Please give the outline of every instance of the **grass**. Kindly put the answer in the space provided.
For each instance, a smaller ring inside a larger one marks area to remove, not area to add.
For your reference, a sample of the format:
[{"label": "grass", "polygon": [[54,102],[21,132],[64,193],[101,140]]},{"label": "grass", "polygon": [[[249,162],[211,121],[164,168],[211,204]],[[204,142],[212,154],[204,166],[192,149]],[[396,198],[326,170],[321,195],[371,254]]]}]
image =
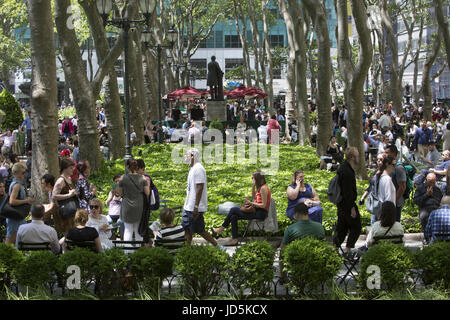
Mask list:
[{"label": "grass", "polygon": [[[298,169],[302,169],[305,174],[305,182],[311,184],[318,193],[324,209],[323,224],[327,234],[330,235],[337,219],[336,213],[337,209],[335,205],[328,201],[327,194],[328,183],[336,173],[318,169],[320,159],[316,156],[314,148],[281,144],[279,148],[279,168],[277,174],[266,177],[267,183],[276,202],[279,232],[271,235],[281,236],[285,230],[292,222],[285,214],[287,206],[286,190],[291,181],[293,172]],[[263,162],[252,163],[249,159],[249,148],[246,144],[246,159],[230,164],[225,161],[227,148],[223,147],[223,164],[203,163],[207,173],[208,201],[208,209],[205,215],[206,228],[221,225],[225,217],[218,214],[218,205],[229,200],[239,204],[243,202],[245,195],[251,196],[251,174],[258,169],[267,169],[268,165]],[[169,207],[184,205],[189,166],[183,163],[173,163],[171,156],[175,144],[149,144],[133,148],[133,155],[137,158],[143,158],[146,164],[146,171],[152,178],[159,191],[161,199],[167,199]],[[92,174],[89,180],[98,187],[100,187],[99,197],[105,201],[113,183],[112,179],[115,174],[124,172],[123,160],[118,160]],[[403,210],[402,215],[406,232],[420,232],[420,224],[417,215],[418,211],[412,200],[408,200]],[[370,225],[370,214],[366,211],[364,206],[359,206],[364,232],[366,226]],[[368,181],[357,181],[358,198],[363,194],[368,185]],[[150,220],[157,220],[159,211],[154,211]],[[241,221],[240,230],[245,227],[245,222]],[[231,230],[226,230],[224,236],[230,235]]]}]

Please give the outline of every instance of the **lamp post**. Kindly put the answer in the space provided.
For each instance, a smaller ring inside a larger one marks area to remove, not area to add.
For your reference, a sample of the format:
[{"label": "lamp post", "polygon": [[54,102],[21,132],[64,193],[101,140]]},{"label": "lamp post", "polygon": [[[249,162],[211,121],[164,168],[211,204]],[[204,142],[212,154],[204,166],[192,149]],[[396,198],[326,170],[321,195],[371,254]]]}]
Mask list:
[{"label": "lamp post", "polygon": [[126,161],[132,158],[130,138],[130,105],[129,82],[129,70],[128,61],[129,55],[128,51],[129,41],[129,31],[132,25],[142,23],[149,24],[151,15],[155,9],[156,5],[155,0],[139,0],[139,6],[145,18],[144,20],[134,20],[127,17],[123,18],[108,20],[109,15],[113,8],[114,4],[114,0],[96,0],[97,8],[103,20],[104,27],[108,24],[116,26],[120,28],[124,31],[124,65],[125,63],[124,80],[125,106],[126,111],[125,116],[125,122],[126,140],[124,162],[125,160],[125,173],[126,171]]},{"label": "lamp post", "polygon": [[173,28],[169,29],[167,34],[167,38],[169,42],[169,45],[162,45],[158,43],[156,46],[151,46],[149,45],[151,38],[151,34],[149,30],[144,30],[141,35],[141,40],[146,47],[156,48],[157,52],[158,68],[158,105],[159,121],[162,121],[162,92],[161,69],[161,55],[163,47],[168,49],[172,48],[176,39],[177,35],[176,31]]}]

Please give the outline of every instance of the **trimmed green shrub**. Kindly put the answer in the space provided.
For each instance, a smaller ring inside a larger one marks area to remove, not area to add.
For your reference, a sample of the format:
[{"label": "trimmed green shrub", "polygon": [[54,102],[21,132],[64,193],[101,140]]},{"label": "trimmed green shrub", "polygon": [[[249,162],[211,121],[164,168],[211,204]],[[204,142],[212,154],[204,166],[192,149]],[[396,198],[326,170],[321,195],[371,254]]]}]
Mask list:
[{"label": "trimmed green shrub", "polygon": [[56,273],[56,266],[58,259],[56,255],[49,251],[35,251],[29,253],[26,257],[17,267],[17,280],[19,284],[35,289],[42,287],[49,287],[52,291],[56,281],[54,276]]},{"label": "trimmed green shrub", "polygon": [[420,251],[415,256],[417,268],[422,270],[421,277],[425,285],[433,284],[448,289],[450,288],[450,242],[434,242],[433,244],[426,246]]},{"label": "trimmed green shrub", "polygon": [[20,265],[24,258],[22,252],[16,249],[13,245],[4,243],[0,243],[0,292],[4,290],[5,284],[8,288],[16,278],[17,266]]},{"label": "trimmed green shrub", "polygon": [[221,131],[223,130],[223,126],[222,121],[221,121],[217,119],[213,119],[210,124],[209,127],[209,129],[216,129]]},{"label": "trimmed green shrub", "polygon": [[268,294],[271,290],[271,286],[274,276],[273,264],[274,260],[275,250],[267,241],[256,241],[254,242],[246,243],[245,245],[237,249],[231,260],[229,268],[232,282],[236,289],[239,289],[240,295],[242,297],[244,288],[250,288],[253,295],[263,296]]},{"label": "trimmed green shrub", "polygon": [[144,289],[149,291],[150,295],[156,295],[161,287],[163,279],[171,275],[172,274],[174,258],[167,249],[160,247],[155,247],[151,248],[147,247],[142,247],[130,255],[130,270],[132,274],[134,274],[138,283],[143,285]]},{"label": "trimmed green shrub", "polygon": [[209,295],[221,288],[223,282],[226,277],[226,273],[229,260],[229,255],[217,247],[200,245],[202,246],[185,246],[179,249],[175,257],[174,265],[177,272],[181,275],[184,286],[191,289],[191,295],[201,297]]},{"label": "trimmed green shrub", "polygon": [[71,250],[66,251],[64,254],[59,257],[57,265],[57,271],[61,281],[64,286],[66,286],[66,280],[74,273],[67,273],[69,266],[76,266],[80,268],[80,281],[81,289],[86,289],[93,281],[95,276],[101,272],[101,262],[102,258],[101,254],[94,252],[87,248],[76,247]]},{"label": "trimmed green shrub", "polygon": [[1,128],[4,130],[11,129],[13,130],[19,127],[22,123],[24,119],[23,114],[16,99],[14,97],[8,90],[4,89],[0,94],[0,109],[5,113],[4,118],[1,124]]},{"label": "trimmed green shrub", "polygon": [[400,290],[405,288],[407,277],[410,274],[410,270],[413,266],[413,256],[410,250],[403,246],[386,241],[377,244],[372,247],[361,257],[360,264],[360,270],[358,278],[358,284],[360,285],[363,294],[370,297],[372,297],[380,293],[375,290],[368,289],[367,284],[368,277],[374,274],[372,273],[367,273],[368,267],[372,265],[380,267],[380,289],[384,289],[389,291],[396,290]]},{"label": "trimmed green shrub", "polygon": [[290,243],[282,252],[282,261],[284,265],[283,271],[287,272],[289,281],[287,286],[293,289],[293,291],[301,295],[306,294],[306,290],[311,291],[317,288],[325,282],[330,281],[337,275],[342,265],[342,259],[329,243],[308,237],[296,240]]}]

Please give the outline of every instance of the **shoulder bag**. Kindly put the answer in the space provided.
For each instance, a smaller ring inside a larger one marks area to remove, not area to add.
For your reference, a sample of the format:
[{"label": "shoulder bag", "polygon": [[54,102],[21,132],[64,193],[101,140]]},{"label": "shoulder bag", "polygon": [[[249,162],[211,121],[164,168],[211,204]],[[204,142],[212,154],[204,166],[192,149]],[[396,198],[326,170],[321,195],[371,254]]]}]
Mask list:
[{"label": "shoulder bag", "polygon": [[[77,195],[67,199],[62,200],[58,200],[59,212],[60,216],[64,219],[74,218],[75,214],[77,210],[80,207]],[[63,176],[63,178],[65,183],[70,189],[70,187]]]},{"label": "shoulder bag", "polygon": [[6,195],[8,196],[5,196],[1,205],[0,206],[0,215],[6,218],[16,220],[22,220],[26,218],[29,214],[32,205],[28,204],[28,203],[16,206],[11,206],[9,203],[10,195]]}]

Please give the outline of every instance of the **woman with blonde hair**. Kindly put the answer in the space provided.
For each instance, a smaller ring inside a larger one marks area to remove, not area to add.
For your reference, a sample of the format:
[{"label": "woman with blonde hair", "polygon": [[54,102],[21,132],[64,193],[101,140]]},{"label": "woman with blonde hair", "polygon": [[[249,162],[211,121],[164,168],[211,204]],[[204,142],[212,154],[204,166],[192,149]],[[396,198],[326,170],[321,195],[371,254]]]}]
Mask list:
[{"label": "woman with blonde hair", "polygon": [[95,241],[96,252],[102,252],[102,246],[99,238],[99,234],[95,228],[87,226],[86,225],[89,219],[88,212],[83,209],[77,209],[74,219],[75,227],[69,230],[67,233],[66,239],[76,242]]},{"label": "woman with blonde hair", "polygon": [[[13,179],[9,187],[9,205],[13,207],[22,205],[26,204],[30,204],[34,201],[34,197],[27,197],[23,184],[27,168],[26,165],[20,162],[18,162],[13,165],[12,169]],[[6,220],[6,237],[5,242],[10,244],[14,244],[16,240],[16,237],[19,226],[26,223],[25,219],[19,220],[8,218]]]},{"label": "woman with blonde hair", "polygon": [[89,208],[90,208],[88,221],[86,224],[86,226],[95,228],[99,234],[100,239],[103,250],[110,249],[114,246],[110,239],[112,235],[111,231],[111,227],[109,226],[107,217],[102,214],[103,210],[103,204],[101,200],[97,198],[95,198],[89,201]]}]

